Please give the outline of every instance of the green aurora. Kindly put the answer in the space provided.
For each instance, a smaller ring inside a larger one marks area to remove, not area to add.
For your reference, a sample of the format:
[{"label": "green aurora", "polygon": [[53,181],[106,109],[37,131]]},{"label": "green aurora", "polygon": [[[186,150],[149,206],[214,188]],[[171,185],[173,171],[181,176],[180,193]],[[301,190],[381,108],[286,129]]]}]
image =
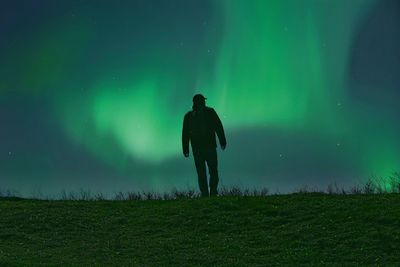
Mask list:
[{"label": "green aurora", "polygon": [[[7,63],[1,67],[2,77],[0,92],[14,91],[20,94],[46,98],[53,112],[48,117],[55,121],[69,142],[83,146],[85,151],[120,174],[138,177],[135,168],[129,166],[131,161],[140,162],[155,169],[161,164],[181,157],[181,131],[183,116],[191,107],[191,95],[201,91],[208,99],[206,103],[217,110],[227,130],[228,144],[227,155],[234,146],[238,152],[241,144],[231,142],[230,135],[244,129],[285,133],[331,140],[334,157],[342,157],[350,162],[353,168],[352,173],[365,178],[373,174],[387,176],[400,167],[399,132],[394,115],[383,113],[370,116],[367,108],[350,95],[349,65],[354,34],[377,1],[373,0],[334,1],[322,0],[287,1],[277,0],[229,1],[209,1],[193,20],[193,24],[180,24],[189,18],[177,14],[167,15],[163,5],[155,16],[160,16],[154,23],[151,17],[143,19],[129,15],[128,2],[121,6],[113,5],[106,10],[90,8],[95,2],[46,18],[32,31],[27,33],[12,47],[1,52]],[[163,171],[155,172],[152,180],[146,181],[153,186],[161,183]],[[172,17],[176,18],[162,26],[163,20]],[[231,164],[228,159],[236,156],[226,156],[225,164]],[[344,153],[336,152],[343,147],[347,148]],[[384,116],[385,123],[379,124]],[[92,21],[97,17],[97,24]]]}]

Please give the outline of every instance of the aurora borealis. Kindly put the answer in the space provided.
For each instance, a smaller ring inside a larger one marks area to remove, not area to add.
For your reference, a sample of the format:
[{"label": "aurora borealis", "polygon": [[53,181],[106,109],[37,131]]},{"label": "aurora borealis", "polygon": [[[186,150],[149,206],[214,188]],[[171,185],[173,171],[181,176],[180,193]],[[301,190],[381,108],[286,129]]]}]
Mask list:
[{"label": "aurora borealis", "polygon": [[305,184],[324,187],[333,182],[348,185],[362,182],[372,175],[386,177],[395,171],[400,171],[400,129],[399,125],[400,74],[400,4],[395,0],[302,0],[193,0],[77,1],[3,1],[0,20],[0,123],[0,188],[13,188],[27,195],[33,190],[53,193],[65,189],[89,188],[94,191],[112,192],[119,190],[164,190],[172,188],[196,187],[196,176],[192,160],[182,158],[180,143],[183,115],[190,109],[192,95],[201,92],[207,97],[207,104],[215,108],[224,123],[228,142],[226,152],[219,151],[221,184],[254,187],[265,186],[282,191],[291,190]]}]

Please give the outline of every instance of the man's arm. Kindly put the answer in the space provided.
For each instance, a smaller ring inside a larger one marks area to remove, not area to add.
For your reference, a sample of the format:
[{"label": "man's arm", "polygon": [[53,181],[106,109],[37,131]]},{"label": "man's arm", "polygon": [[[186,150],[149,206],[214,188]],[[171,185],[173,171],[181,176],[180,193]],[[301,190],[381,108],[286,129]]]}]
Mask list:
[{"label": "man's arm", "polygon": [[184,156],[187,157],[189,156],[189,142],[190,138],[189,133],[189,126],[188,119],[189,121],[188,115],[187,113],[184,117],[182,132],[182,147]]},{"label": "man's arm", "polygon": [[222,149],[225,149],[226,145],[226,139],[223,126],[221,121],[215,110],[213,108],[213,111],[215,119],[215,130],[217,135]]}]

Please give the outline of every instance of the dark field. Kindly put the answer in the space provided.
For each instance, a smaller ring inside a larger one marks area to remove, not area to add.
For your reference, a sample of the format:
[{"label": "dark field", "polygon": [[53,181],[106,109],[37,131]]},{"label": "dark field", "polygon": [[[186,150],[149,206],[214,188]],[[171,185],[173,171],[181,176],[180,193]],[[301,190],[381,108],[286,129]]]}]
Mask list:
[{"label": "dark field", "polygon": [[0,198],[0,266],[266,266],[286,265],[290,266],[309,265],[315,266],[328,265],[366,265],[395,266],[400,264],[400,194],[361,194],[333,195],[318,193],[301,193],[299,194],[263,196],[224,196],[215,198],[135,201],[22,200],[17,198]]}]

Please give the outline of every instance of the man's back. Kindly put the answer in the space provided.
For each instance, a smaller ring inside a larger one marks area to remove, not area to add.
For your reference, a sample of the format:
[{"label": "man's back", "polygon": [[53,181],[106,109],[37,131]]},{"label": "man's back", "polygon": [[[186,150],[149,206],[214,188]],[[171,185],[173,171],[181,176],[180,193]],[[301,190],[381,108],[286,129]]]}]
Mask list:
[{"label": "man's back", "polygon": [[216,148],[216,141],[215,134],[217,133],[221,146],[226,144],[225,136],[222,124],[217,114],[213,108],[208,107],[204,106],[204,107],[194,110],[190,111],[185,115],[183,129],[183,133],[182,137],[184,152],[188,145],[190,140],[193,150],[212,148]]}]

